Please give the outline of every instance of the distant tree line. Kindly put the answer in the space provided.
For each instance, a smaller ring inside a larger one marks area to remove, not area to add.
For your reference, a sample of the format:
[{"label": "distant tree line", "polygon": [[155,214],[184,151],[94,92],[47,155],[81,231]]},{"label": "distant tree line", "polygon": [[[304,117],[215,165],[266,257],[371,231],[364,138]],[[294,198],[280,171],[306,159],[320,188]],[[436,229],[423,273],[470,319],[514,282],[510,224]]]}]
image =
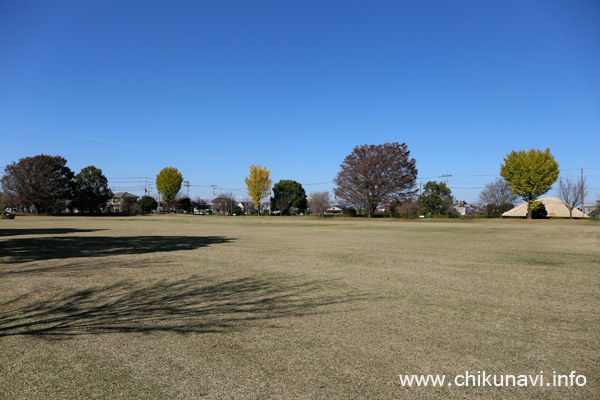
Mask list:
[{"label": "distant tree line", "polygon": [[[410,158],[408,149],[404,143],[388,143],[381,145],[369,145],[357,146],[340,166],[340,171],[334,181],[336,198],[341,200],[346,207],[344,214],[348,216],[365,215],[371,217],[384,206],[383,213],[391,216],[440,215],[455,215],[458,207],[465,207],[467,203],[457,204],[448,186],[442,182],[429,181],[425,184],[422,192],[417,195],[415,188],[417,172],[414,159]],[[538,200],[540,196],[548,192],[556,182],[560,173],[559,166],[548,149],[544,150],[532,149],[528,151],[513,151],[505,157],[500,170],[501,177],[486,185],[479,195],[477,213],[489,216],[499,216],[513,207],[519,197],[526,202],[528,207],[527,218],[544,218],[547,214],[543,203]],[[558,188],[559,197],[572,215],[573,209],[578,205],[583,208],[583,199],[587,192],[584,176],[574,182],[568,177],[561,177]]]},{"label": "distant tree line", "polygon": [[[420,191],[416,189],[417,170],[416,163],[405,143],[394,142],[380,145],[359,145],[344,159],[334,180],[335,187],[333,193],[344,215],[374,217],[377,213],[397,217],[408,217],[420,215],[447,216],[457,214],[457,207],[467,207],[466,203],[457,204],[447,183],[428,180]],[[1,188],[0,197],[4,206],[16,206],[33,210],[37,213],[53,212],[69,208],[88,213],[100,213],[113,196],[102,170],[89,165],[75,175],[62,156],[41,155],[23,158],[6,166],[0,182]],[[527,218],[544,217],[547,213],[539,197],[548,192],[559,176],[559,166],[548,149],[544,150],[511,151],[504,159],[500,169],[500,178],[488,183],[479,195],[477,205],[478,213],[490,216],[499,216],[511,209],[519,198],[527,202]],[[271,214],[288,215],[310,212],[323,216],[331,206],[332,200],[328,192],[314,192],[308,196],[300,183],[293,180],[280,180],[271,188],[270,170],[260,165],[252,165],[245,181],[251,202],[238,203],[232,193],[222,193],[213,201],[212,211],[221,214],[260,214],[262,209],[268,209]],[[202,198],[192,199],[179,196],[184,177],[175,167],[166,167],[156,175],[156,187],[159,193],[159,201],[149,196],[144,196],[138,201],[124,201],[122,209],[133,213],[153,211],[160,207],[167,212],[190,212],[212,208]],[[561,176],[558,187],[558,194],[572,216],[574,207],[581,206],[587,189],[584,176],[577,180]]]},{"label": "distant tree line", "polygon": [[112,193],[108,186],[108,181],[100,169],[93,166],[84,167],[76,176],[66,164],[66,160],[60,156],[41,155],[23,158],[6,166],[4,174],[0,181],[4,202],[8,205],[32,208],[37,214],[41,213],[61,210],[69,206],[77,207],[85,211],[93,213],[100,212],[105,203],[112,197]]}]

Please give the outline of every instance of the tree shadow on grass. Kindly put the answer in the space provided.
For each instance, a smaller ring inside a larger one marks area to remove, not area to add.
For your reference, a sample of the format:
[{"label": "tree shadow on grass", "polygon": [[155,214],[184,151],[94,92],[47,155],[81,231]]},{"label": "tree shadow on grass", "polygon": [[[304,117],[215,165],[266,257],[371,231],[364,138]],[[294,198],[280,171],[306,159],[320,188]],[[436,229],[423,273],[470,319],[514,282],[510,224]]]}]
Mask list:
[{"label": "tree shadow on grass", "polygon": [[109,237],[99,236],[79,237],[69,236],[65,237],[49,237],[17,238],[0,241],[0,262],[7,264],[56,259],[63,259],[83,257],[99,257],[117,255],[123,255],[144,254],[158,252],[168,252],[184,250],[191,250],[216,244],[230,243],[233,239],[220,236],[144,236],[122,237]]},{"label": "tree shadow on grass", "polygon": [[100,231],[106,229],[86,229],[64,228],[42,228],[22,229],[0,229],[0,237],[16,236],[23,235],[46,235],[67,234],[72,233],[93,232]]},{"label": "tree shadow on grass", "polygon": [[195,333],[222,332],[246,327],[268,320],[287,317],[295,317],[326,312],[328,306],[361,300],[361,295],[341,294],[333,282],[319,282],[299,283],[281,279],[262,280],[245,278],[210,283],[193,275],[185,280],[170,281],[162,280],[151,284],[140,282],[121,282],[105,287],[92,287],[24,304],[31,301],[33,293],[22,296],[0,305],[0,336],[30,335],[52,339],[58,339],[81,335],[137,332],[141,333],[162,332]]}]

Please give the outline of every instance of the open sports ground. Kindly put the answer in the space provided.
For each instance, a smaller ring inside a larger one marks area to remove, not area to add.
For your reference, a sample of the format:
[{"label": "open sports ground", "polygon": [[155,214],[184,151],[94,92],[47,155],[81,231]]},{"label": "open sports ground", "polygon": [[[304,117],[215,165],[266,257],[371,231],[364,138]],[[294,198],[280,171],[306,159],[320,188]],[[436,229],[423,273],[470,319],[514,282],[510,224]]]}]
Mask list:
[{"label": "open sports ground", "polygon": [[[21,217],[0,222],[0,393],[2,399],[293,399],[512,398],[535,399],[600,398],[600,226],[597,221],[418,220],[414,221],[300,217],[223,217],[176,215],[127,217]],[[500,377],[530,375],[536,383],[487,387],[483,372]],[[411,386],[399,376],[445,375],[444,386]],[[554,375],[565,375],[558,387],[553,380]]]}]

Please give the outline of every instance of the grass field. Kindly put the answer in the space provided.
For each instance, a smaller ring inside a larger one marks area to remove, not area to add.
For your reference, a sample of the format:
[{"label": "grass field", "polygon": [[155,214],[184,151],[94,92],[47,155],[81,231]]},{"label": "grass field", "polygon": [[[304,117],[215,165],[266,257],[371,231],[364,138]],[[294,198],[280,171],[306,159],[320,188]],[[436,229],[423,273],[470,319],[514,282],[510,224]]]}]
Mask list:
[{"label": "grass field", "polygon": [[[600,399],[600,224],[596,221],[562,221],[451,220],[421,221],[255,217],[217,217],[180,215],[135,217],[21,217],[0,221],[0,399],[371,399],[434,398]],[[552,382],[552,371],[565,375],[574,370],[588,379],[584,387],[430,387],[402,387],[398,374],[447,374],[449,383],[459,373],[485,371],[490,374],[544,374],[544,382]]]}]

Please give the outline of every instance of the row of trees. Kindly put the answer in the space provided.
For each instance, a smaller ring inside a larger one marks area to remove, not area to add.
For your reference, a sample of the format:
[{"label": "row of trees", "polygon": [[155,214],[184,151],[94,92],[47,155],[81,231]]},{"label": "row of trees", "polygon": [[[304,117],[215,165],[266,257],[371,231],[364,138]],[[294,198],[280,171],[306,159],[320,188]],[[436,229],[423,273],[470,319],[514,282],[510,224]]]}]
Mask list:
[{"label": "row of trees", "polygon": [[[415,185],[417,174],[416,162],[404,143],[386,143],[382,145],[359,145],[345,158],[335,179],[334,195],[339,201],[372,217],[380,205],[391,205],[392,212],[411,214],[415,212],[440,215],[450,213],[454,201],[450,189],[442,182],[427,182],[418,197]],[[5,167],[5,175],[0,180],[4,199],[11,204],[33,206],[38,213],[62,207],[69,202],[72,207],[85,212],[99,212],[113,194],[108,186],[108,181],[100,169],[93,166],[84,167],[76,176],[66,165],[66,160],[59,156],[42,155],[24,158]],[[528,218],[532,217],[533,211],[540,208],[537,199],[549,191],[559,178],[559,166],[549,149],[512,152],[504,158],[499,172],[502,178],[488,184],[481,193],[479,199],[480,206],[490,215],[498,215],[513,207],[513,203],[520,198],[528,203]],[[330,206],[329,192],[317,192],[308,197],[301,184],[292,180],[281,180],[273,186],[273,195],[270,199],[270,209],[282,215],[305,211],[309,206],[313,212],[321,214]],[[192,209],[191,199],[176,199],[184,180],[182,174],[175,167],[165,167],[156,177],[156,187],[167,210],[176,209]],[[271,194],[270,170],[260,165],[251,165],[249,175],[245,179],[248,194],[252,200],[254,209],[260,213],[260,203]],[[558,189],[559,195],[571,213],[577,205],[581,205],[586,192],[585,179],[576,181],[563,177],[559,182]],[[147,211],[158,206],[155,200],[145,195],[138,204],[142,210]],[[233,199],[229,209],[235,213]]]},{"label": "row of trees", "polygon": [[414,214],[422,212],[429,214],[449,214],[453,201],[450,189],[444,183],[432,181],[426,183],[421,194],[417,195],[416,181],[418,172],[415,159],[410,157],[410,152],[405,143],[394,142],[381,145],[364,145],[355,147],[351,153],[345,158],[334,181],[335,186],[334,193],[336,198],[355,209],[361,210],[370,217],[374,216],[378,208],[383,205],[389,205],[392,214]]},{"label": "row of trees", "polygon": [[[312,212],[322,215],[331,204],[331,200],[328,192],[314,192],[307,198],[305,190],[299,182],[292,180],[281,180],[272,187],[273,194],[269,202],[270,210],[276,212],[280,215],[290,215],[296,212],[305,212],[309,206]],[[270,196],[272,181],[270,177],[270,172],[266,167],[259,165],[251,165],[249,174],[245,179],[248,195],[252,200],[251,204],[247,203],[243,204],[246,212],[261,212],[261,204],[264,199]],[[176,169],[169,167],[159,173],[156,183],[158,189],[166,203],[174,199],[181,187],[182,177]],[[236,204],[235,198],[232,193],[222,193],[213,200],[213,207],[220,212],[227,210],[235,215],[243,212]]]},{"label": "row of trees", "polygon": [[100,169],[93,166],[84,167],[76,176],[66,164],[66,160],[60,156],[50,156],[42,154],[37,156],[23,158],[6,166],[4,174],[0,181],[2,189],[2,197],[7,204],[34,208],[37,213],[50,211],[65,208],[68,204],[85,212],[99,212],[108,199],[112,198],[112,193],[108,186],[108,181]]},{"label": "row of trees", "polygon": [[[423,193],[417,198],[415,184],[417,174],[416,163],[404,143],[386,143],[382,145],[364,145],[355,147],[351,154],[345,158],[335,179],[335,196],[353,207],[364,210],[371,218],[381,204],[395,204],[392,210],[400,209],[404,212],[421,211],[428,214],[438,214],[449,213],[453,202],[451,191],[445,184],[431,181],[425,185]],[[557,181],[560,173],[559,166],[548,148],[545,150],[513,151],[504,158],[500,171],[501,178],[487,185],[480,195],[480,203],[489,215],[499,215],[513,207],[518,197],[528,203],[528,218],[532,218],[534,210],[539,210],[543,206],[536,200],[549,191]],[[587,193],[584,177],[577,181],[563,177],[559,182],[558,188],[559,196],[572,215],[573,209],[578,205],[583,206],[583,199]]]},{"label": "row of trees", "polygon": [[[83,168],[76,176],[66,164],[67,160],[60,156],[42,155],[23,158],[6,166],[5,172],[0,181],[4,205],[31,207],[38,213],[48,212],[68,208],[75,208],[82,212],[96,213],[101,211],[113,194],[108,185],[108,180],[98,168],[91,166]],[[166,210],[189,211],[195,208],[208,208],[206,202],[200,198],[193,201],[188,198],[177,198],[183,182],[183,175],[175,167],[165,167],[156,177],[156,187]],[[288,213],[292,210],[306,211],[307,199],[305,191],[297,181],[282,180],[274,186],[274,195],[271,199],[272,209],[277,210],[282,214]],[[260,211],[260,202],[270,194],[271,185],[270,172],[265,167],[252,165],[247,179],[248,193],[253,201],[254,209]],[[123,204],[125,211],[136,212],[149,212],[156,209],[159,205],[155,199],[149,196],[143,196],[137,203],[130,201]],[[237,207],[233,194],[220,194],[221,198],[234,213],[239,211],[233,208]],[[252,209],[251,204],[245,204],[246,209]]]},{"label": "row of trees", "polygon": [[[291,213],[295,211],[304,212],[307,208],[307,198],[305,190],[300,183],[292,180],[282,180],[273,186],[273,195],[270,199],[270,209],[282,215]],[[259,165],[251,165],[249,175],[245,179],[248,194],[252,200],[252,204],[243,204],[247,212],[257,211],[260,215],[262,200],[268,197],[271,193],[272,180],[270,178],[270,172],[266,167]],[[158,174],[156,180],[156,186],[163,200],[167,204],[167,208],[171,209],[172,204],[181,188],[183,177],[177,169],[172,167],[167,167]],[[213,207],[220,213],[226,211],[238,215],[241,211],[232,193],[222,193],[213,200]]]},{"label": "row of trees", "polygon": [[[101,170],[93,166],[84,167],[76,176],[66,165],[66,160],[59,156],[40,155],[22,159],[7,166],[2,181],[2,188],[9,203],[34,207],[37,212],[44,212],[67,207],[76,208],[83,212],[99,212],[113,195],[108,186],[108,179],[103,175]],[[322,214],[332,203],[328,192],[315,192],[308,198],[304,189],[300,183],[292,180],[281,180],[273,186],[273,195],[270,199],[270,209],[283,215],[306,211],[309,206],[314,213]],[[183,175],[175,167],[165,167],[156,177],[156,186],[166,210],[183,210],[190,211],[194,208],[201,208],[207,204],[200,199],[194,202],[187,198],[177,198],[183,182]],[[260,210],[260,202],[270,194],[271,185],[270,172],[266,167],[252,165],[247,179],[248,193],[252,197],[254,210]],[[422,201],[426,210],[431,213],[446,212],[451,202],[450,190],[443,184],[428,182],[425,186]],[[374,212],[378,202],[389,200],[393,181],[385,185],[379,185],[376,192],[369,197],[367,203],[370,216]],[[149,212],[156,209],[159,204],[151,196],[144,196],[137,203],[129,202],[124,205],[124,210],[132,212]],[[236,213],[234,194],[220,194],[216,205]],[[388,170],[393,171],[396,165],[403,162],[405,156],[384,158]],[[350,184],[356,183],[352,175],[348,175],[344,187],[348,188]],[[384,151],[390,151],[394,147],[404,152],[405,146],[394,146],[384,146]],[[374,155],[376,146],[365,149]],[[376,167],[379,160],[375,159],[369,166]],[[245,210],[252,209],[251,204],[245,204]],[[353,164],[348,162],[348,169]]]},{"label": "row of trees", "polygon": [[[76,176],[66,164],[67,160],[60,156],[41,155],[23,158],[6,166],[0,182],[2,189],[1,196],[5,205],[19,206],[27,208],[33,207],[36,213],[48,212],[67,208],[76,209],[82,212],[96,213],[101,211],[113,194],[108,185],[108,179],[103,174],[101,169],[91,166],[83,168]],[[169,167],[162,170],[157,176],[156,182],[157,188],[168,209],[172,207],[176,196],[180,189],[183,178],[176,168]],[[156,200],[149,196],[143,196],[138,203],[130,201],[124,204],[126,211],[135,212],[148,212],[158,207]],[[180,201],[178,207],[188,207]]]}]

